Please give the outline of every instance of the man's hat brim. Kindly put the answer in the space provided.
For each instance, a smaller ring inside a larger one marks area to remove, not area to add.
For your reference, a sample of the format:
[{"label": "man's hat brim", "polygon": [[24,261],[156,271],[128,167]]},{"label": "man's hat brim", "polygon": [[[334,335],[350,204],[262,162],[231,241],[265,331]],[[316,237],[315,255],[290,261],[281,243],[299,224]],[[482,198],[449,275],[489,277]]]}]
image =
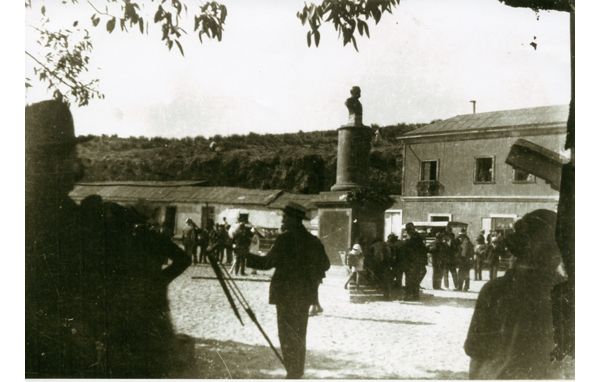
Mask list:
[{"label": "man's hat brim", "polygon": [[304,207],[296,203],[292,202],[290,202],[282,209],[281,210],[285,214],[291,217],[300,219],[305,220],[309,220],[309,219],[306,215],[306,211]]}]

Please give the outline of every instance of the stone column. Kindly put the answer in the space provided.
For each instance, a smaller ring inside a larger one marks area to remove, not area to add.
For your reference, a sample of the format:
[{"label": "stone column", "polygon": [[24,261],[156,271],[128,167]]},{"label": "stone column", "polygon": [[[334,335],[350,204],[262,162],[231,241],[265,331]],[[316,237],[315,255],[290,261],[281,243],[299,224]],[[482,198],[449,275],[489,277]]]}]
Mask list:
[{"label": "stone column", "polygon": [[331,191],[345,191],[365,187],[369,168],[369,162],[372,134],[372,130],[358,122],[359,123],[344,125],[338,129],[338,150],[336,176],[336,184],[331,187]]}]

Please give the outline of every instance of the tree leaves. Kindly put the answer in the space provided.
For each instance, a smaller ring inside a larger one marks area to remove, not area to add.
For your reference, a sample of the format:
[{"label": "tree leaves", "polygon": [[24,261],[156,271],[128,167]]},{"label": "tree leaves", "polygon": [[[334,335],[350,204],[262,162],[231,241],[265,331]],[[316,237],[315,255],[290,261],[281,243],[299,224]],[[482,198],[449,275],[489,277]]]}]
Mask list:
[{"label": "tree leaves", "polygon": [[182,46],[178,40],[174,40],[181,53],[182,56],[184,56],[184,52]]},{"label": "tree leaves", "polygon": [[110,33],[114,30],[116,23],[116,18],[114,17],[107,22],[106,26],[106,30]]},{"label": "tree leaves", "polygon": [[[128,32],[127,26],[134,28],[136,24],[142,34],[148,34],[149,24],[160,31],[159,35],[169,51],[175,44],[180,54],[185,57],[183,44],[180,38],[185,32],[183,23],[187,21],[193,24],[193,30],[197,33],[201,44],[203,35],[211,39],[222,40],[225,21],[228,14],[226,6],[215,1],[209,1],[200,3],[195,0],[107,0],[98,2],[86,1],[91,10],[91,26],[98,27],[102,23],[110,35],[116,29],[118,19],[120,30]],[[47,85],[49,90],[55,91],[67,100],[75,100],[80,106],[87,105],[90,99],[105,97],[96,89],[100,80],[82,81],[81,74],[88,71],[89,53],[92,49],[92,42],[86,29],[77,29],[73,32],[68,29],[57,32],[48,32],[46,25],[51,10],[41,5],[40,10],[45,19],[31,29],[36,35],[34,39],[44,51],[37,56],[27,55],[35,61],[34,68],[36,76],[33,81],[26,79],[26,88],[33,86],[36,81]],[[79,20],[67,21],[69,27],[80,28]],[[31,8],[31,0],[25,0],[25,8]],[[63,4],[77,3],[77,0],[63,1]],[[193,11],[193,18],[187,15],[189,4],[189,11]],[[106,6],[97,8],[97,3],[102,3]],[[148,17],[153,17],[154,23],[148,22]],[[148,15],[145,21],[141,15]],[[74,32],[80,33],[76,38]],[[85,31],[85,37],[80,35]]]},{"label": "tree leaves", "polygon": [[318,46],[317,40],[320,39],[320,34],[317,34],[319,27],[325,22],[333,24],[335,30],[338,31],[338,36],[342,38],[344,46],[351,42],[357,52],[358,50],[357,44],[354,33],[357,29],[361,36],[365,33],[369,39],[370,37],[369,29],[366,21],[370,18],[374,19],[376,24],[380,21],[384,12],[392,13],[392,9],[399,4],[400,0],[322,0],[319,5],[312,3],[309,5],[305,4],[302,10],[297,12],[297,16],[303,25],[309,24],[310,32],[307,36],[307,43],[310,48],[311,44],[311,36],[315,36],[315,45]]}]

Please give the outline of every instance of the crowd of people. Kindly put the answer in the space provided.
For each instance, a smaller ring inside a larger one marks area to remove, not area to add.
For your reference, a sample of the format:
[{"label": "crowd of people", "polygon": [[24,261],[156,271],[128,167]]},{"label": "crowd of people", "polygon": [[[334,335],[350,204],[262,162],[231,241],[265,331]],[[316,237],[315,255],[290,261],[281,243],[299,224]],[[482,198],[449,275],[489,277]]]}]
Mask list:
[{"label": "crowd of people", "polygon": [[[483,280],[483,268],[489,268],[489,280],[497,278],[501,259],[508,258],[510,267],[514,258],[507,249],[502,232],[491,231],[485,238],[485,231],[481,231],[474,245],[464,229],[457,236],[450,230],[436,233],[434,241],[426,245],[424,235],[417,231],[412,223],[407,223],[402,240],[394,233],[389,234],[386,242],[375,238],[366,249],[357,242],[346,254],[345,264],[351,269],[351,275],[345,286],[346,290],[350,282],[354,283],[359,291],[367,282],[374,282],[381,287],[385,299],[389,300],[393,289],[402,289],[404,301],[418,301],[422,282],[427,273],[427,266],[430,261],[432,268],[432,281],[433,289],[440,290],[468,291],[470,287],[471,271],[474,270],[474,280]],[[449,279],[452,278],[452,287]]]},{"label": "crowd of people", "polygon": [[[209,256],[232,266],[232,273],[245,275],[245,266],[263,270],[274,268],[268,302],[275,305],[283,362],[289,379],[300,379],[304,373],[307,323],[313,306],[321,310],[317,291],[331,264],[321,241],[305,229],[303,221],[308,219],[304,208],[290,201],[283,210],[281,232],[271,250],[264,256],[249,253],[254,233],[247,214],[240,213],[234,225],[209,223],[205,231],[188,218],[182,235],[183,250],[173,243],[166,227],[148,229],[146,220],[135,209],[103,201],[98,195],[90,196],[77,205],[68,195],[83,173],[78,161],[72,116],[67,106],[58,101],[46,101],[26,107],[25,280],[25,376],[33,378],[154,378],[177,377],[177,372],[193,362],[195,344],[192,338],[176,334],[171,322],[167,294],[168,285],[191,265],[206,262]],[[500,232],[485,236],[483,230],[473,244],[464,230],[456,237],[451,231],[437,233],[429,246],[411,222],[405,225],[405,238],[390,233],[387,243],[380,240],[354,245],[347,255],[347,263],[352,269],[351,278],[359,289],[364,281],[379,283],[388,300],[394,288],[403,288],[405,301],[418,301],[420,285],[427,273],[428,255],[431,253],[433,289],[450,288],[450,274],[456,291],[469,291],[470,273],[474,267],[475,280],[482,280],[484,266],[489,268],[490,282],[483,287],[478,298],[464,348],[471,361],[469,375],[471,379],[554,379],[560,376],[559,364],[551,362],[550,355],[554,348],[551,289],[566,278],[559,248],[555,240],[556,212],[537,210],[527,214],[515,224],[515,232],[505,239]],[[504,276],[498,277],[499,260],[511,254],[511,266]]]}]

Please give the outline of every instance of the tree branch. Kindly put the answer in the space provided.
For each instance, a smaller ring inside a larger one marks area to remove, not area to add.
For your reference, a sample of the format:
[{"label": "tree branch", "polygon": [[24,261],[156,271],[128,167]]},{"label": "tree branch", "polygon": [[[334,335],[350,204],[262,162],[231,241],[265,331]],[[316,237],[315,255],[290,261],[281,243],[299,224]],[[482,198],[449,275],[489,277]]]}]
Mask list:
[{"label": "tree branch", "polygon": [[51,75],[65,85],[72,89],[76,89],[76,84],[74,85],[69,84],[63,80],[60,76],[57,75],[51,70],[42,63],[36,58],[32,55],[29,52],[25,51],[25,54],[32,58],[35,61],[40,65]]},{"label": "tree branch", "polygon": [[117,17],[112,15],[108,13],[99,11],[94,5],[95,4],[92,4],[90,0],[87,0],[87,2],[97,13],[111,17],[117,18]]}]

